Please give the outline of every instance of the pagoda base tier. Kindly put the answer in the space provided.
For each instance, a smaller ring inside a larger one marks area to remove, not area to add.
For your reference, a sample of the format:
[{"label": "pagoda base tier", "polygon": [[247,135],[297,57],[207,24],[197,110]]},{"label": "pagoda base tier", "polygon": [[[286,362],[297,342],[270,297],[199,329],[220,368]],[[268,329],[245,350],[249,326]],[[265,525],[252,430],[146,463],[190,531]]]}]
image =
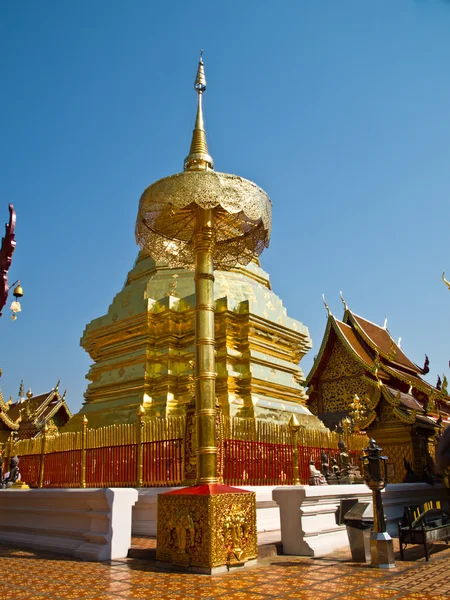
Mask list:
[{"label": "pagoda base tier", "polygon": [[[93,360],[87,377],[90,381],[82,408],[65,427],[65,431],[78,431],[85,414],[91,428],[115,424],[136,422],[136,409],[142,405],[147,419],[184,415],[194,396],[195,354],[195,315],[196,297],[193,271],[169,268],[141,251],[137,262],[129,273],[124,287],[114,298],[107,312],[87,325],[81,343]],[[307,397],[303,386],[304,376],[298,363],[311,346],[308,330],[302,323],[288,316],[280,298],[272,291],[269,277],[255,260],[252,264],[225,272],[215,271],[214,299],[216,394],[218,404],[226,417],[257,418],[287,423],[291,415],[312,415],[306,407]]]},{"label": "pagoda base tier", "polygon": [[187,571],[209,574],[215,574],[238,567],[249,566],[256,563],[257,555],[256,499],[255,493],[220,484],[205,484],[172,491],[158,495],[157,560],[164,565],[176,566]]}]

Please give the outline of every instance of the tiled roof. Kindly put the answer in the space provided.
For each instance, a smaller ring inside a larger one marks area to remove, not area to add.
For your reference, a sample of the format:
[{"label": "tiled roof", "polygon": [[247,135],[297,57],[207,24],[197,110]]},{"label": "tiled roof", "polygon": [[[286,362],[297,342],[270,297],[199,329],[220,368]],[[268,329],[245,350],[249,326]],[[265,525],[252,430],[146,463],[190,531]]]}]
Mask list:
[{"label": "tiled roof", "polygon": [[371,369],[374,365],[374,360],[366,350],[357,337],[352,327],[334,318],[335,323],[337,326],[340,332],[344,337],[347,344],[349,344],[352,349],[367,365]]},{"label": "tiled roof", "polygon": [[395,399],[399,398],[401,405],[411,410],[416,410],[420,412],[424,412],[424,409],[421,403],[417,400],[411,394],[400,392],[397,390],[388,386],[384,386],[384,388],[391,398]]},{"label": "tiled roof", "polygon": [[357,325],[360,329],[362,334],[367,340],[367,342],[385,358],[389,357],[388,361],[394,365],[397,364],[418,374],[422,373],[422,369],[408,359],[402,350],[394,341],[390,335],[388,330],[348,311],[350,320],[354,320]]}]

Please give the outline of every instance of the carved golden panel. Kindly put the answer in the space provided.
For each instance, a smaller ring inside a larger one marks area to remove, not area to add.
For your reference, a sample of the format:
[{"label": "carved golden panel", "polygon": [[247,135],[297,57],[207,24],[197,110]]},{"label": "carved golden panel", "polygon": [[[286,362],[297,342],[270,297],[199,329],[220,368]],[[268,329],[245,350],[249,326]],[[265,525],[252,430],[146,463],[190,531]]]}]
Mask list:
[{"label": "carved golden panel", "polygon": [[[411,442],[405,442],[407,443],[383,444],[383,454],[388,457],[387,463],[389,476],[389,483],[402,483],[406,476],[407,472],[404,464],[405,458],[413,467],[414,463],[414,459],[413,448]],[[393,466],[389,468],[391,464]]]},{"label": "carved golden panel", "polygon": [[398,421],[398,417],[396,415],[392,406],[386,402],[382,402],[380,409],[380,420],[384,423],[395,421]]},{"label": "carved golden panel", "polygon": [[257,557],[256,512],[256,496],[254,492],[236,493],[195,494],[189,491],[185,493],[158,495],[157,560],[208,570],[224,565],[241,564]]},{"label": "carved golden panel", "polygon": [[328,381],[324,381],[321,386],[321,391],[323,402],[323,410],[326,412],[335,412],[350,409],[350,405],[353,400],[356,393],[361,399],[365,400],[369,393],[369,385],[363,377],[347,377]]},{"label": "carved golden panel", "polygon": [[361,376],[364,372],[364,369],[351,355],[345,348],[341,342],[336,342],[322,376],[322,380],[335,379],[341,377],[347,377],[353,375]]}]

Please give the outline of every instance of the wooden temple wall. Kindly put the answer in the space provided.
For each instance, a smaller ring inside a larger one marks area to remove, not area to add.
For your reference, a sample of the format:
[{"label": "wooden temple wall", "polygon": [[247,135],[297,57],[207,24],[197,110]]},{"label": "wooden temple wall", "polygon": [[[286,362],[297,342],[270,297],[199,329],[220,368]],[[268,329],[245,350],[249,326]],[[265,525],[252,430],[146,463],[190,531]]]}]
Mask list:
[{"label": "wooden temple wall", "polygon": [[[67,432],[59,434],[43,434],[38,438],[15,441],[12,436],[3,451],[4,468],[8,468],[9,456],[19,455],[22,480],[32,487],[56,488],[81,487],[148,487],[184,485],[193,483],[186,475],[185,462],[193,459],[186,456],[186,418],[181,416],[154,419],[147,421],[139,420],[137,424],[119,424],[90,430],[85,421],[80,432]],[[311,458],[319,468],[322,452],[326,452],[330,460],[338,457],[338,434],[327,430],[315,430],[303,428],[294,433],[287,424],[278,424],[255,420],[223,417],[218,444],[220,480],[229,485],[293,485],[295,460],[298,463],[301,484],[308,484],[310,475],[309,465]],[[353,463],[357,464],[363,448],[368,445],[368,437],[356,434],[347,436],[346,442]],[[293,451],[296,444],[297,454]]]}]

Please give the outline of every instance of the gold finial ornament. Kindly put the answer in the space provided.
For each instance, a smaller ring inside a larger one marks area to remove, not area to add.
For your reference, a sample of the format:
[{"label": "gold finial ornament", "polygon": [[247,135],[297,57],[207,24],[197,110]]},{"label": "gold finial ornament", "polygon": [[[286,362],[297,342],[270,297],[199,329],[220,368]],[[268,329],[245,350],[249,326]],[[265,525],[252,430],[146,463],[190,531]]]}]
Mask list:
[{"label": "gold finial ornament", "polygon": [[33,397],[33,393],[31,389],[32,388],[29,388],[26,395],[28,399],[31,399]]},{"label": "gold finial ornament", "polygon": [[288,423],[290,429],[294,431],[298,431],[300,428],[300,424],[295,414],[293,413],[292,413]]},{"label": "gold finial ornament", "polygon": [[449,290],[450,288],[450,282],[446,280],[445,275],[445,270],[442,275],[442,279],[443,281],[447,286]]},{"label": "gold finial ornament", "polygon": [[338,292],[340,293],[340,297],[344,307],[344,310],[348,310],[348,307],[346,302],[343,296],[343,295],[342,291]]},{"label": "gold finial ornament", "polygon": [[204,70],[203,55],[203,51],[201,50],[194,87],[198,95],[198,105],[196,119],[191,142],[190,151],[184,162],[184,170],[188,171],[192,170],[197,171],[210,170],[214,170],[214,163],[212,158],[209,154],[204,123],[202,101],[202,96],[206,89],[206,79]]},{"label": "gold finial ornament", "polygon": [[332,316],[331,310],[330,309],[325,299],[325,295],[323,293],[322,296],[323,303],[327,311],[328,315],[328,316]]}]

